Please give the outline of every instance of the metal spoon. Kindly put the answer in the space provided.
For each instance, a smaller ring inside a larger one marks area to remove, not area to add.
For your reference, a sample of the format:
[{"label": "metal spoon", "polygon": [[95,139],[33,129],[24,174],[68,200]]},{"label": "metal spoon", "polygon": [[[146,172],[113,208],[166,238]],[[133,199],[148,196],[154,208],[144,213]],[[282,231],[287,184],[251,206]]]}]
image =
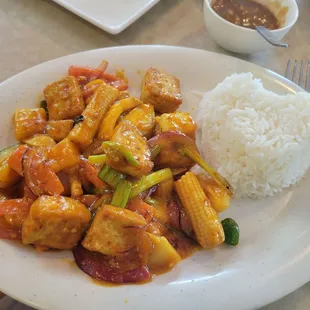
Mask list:
[{"label": "metal spoon", "polygon": [[266,28],[262,26],[256,26],[255,28],[258,33],[269,43],[274,46],[278,47],[282,47],[287,48],[289,45],[280,41],[274,37],[273,33]]}]

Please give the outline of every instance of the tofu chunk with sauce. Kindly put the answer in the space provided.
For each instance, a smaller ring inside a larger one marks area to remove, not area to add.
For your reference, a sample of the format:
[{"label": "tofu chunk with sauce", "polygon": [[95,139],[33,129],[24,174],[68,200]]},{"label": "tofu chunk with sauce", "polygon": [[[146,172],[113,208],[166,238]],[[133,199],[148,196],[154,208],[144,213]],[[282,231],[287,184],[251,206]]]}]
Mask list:
[{"label": "tofu chunk with sauce", "polygon": [[37,109],[17,109],[14,116],[15,138],[19,141],[23,141],[23,140],[31,137],[36,134],[42,133],[44,131],[47,121],[46,111],[42,108]]},{"label": "tofu chunk with sauce", "polygon": [[129,250],[138,245],[140,237],[141,239],[145,233],[145,229],[146,221],[142,216],[132,211],[108,205],[104,205],[98,210],[92,223],[82,243],[83,246],[89,250],[99,252],[106,255],[119,255]]},{"label": "tofu chunk with sauce", "polygon": [[45,129],[46,134],[53,138],[57,143],[67,137],[69,133],[73,127],[73,120],[71,119],[67,119],[69,120],[62,120],[54,121],[52,120],[47,122],[47,125]]},{"label": "tofu chunk with sauce", "polygon": [[76,200],[70,198],[59,196],[49,196],[43,195],[38,198],[31,206],[29,214],[23,225],[22,232],[22,240],[24,244],[32,244],[49,248],[60,249],[70,249],[76,246],[82,235],[86,229],[91,219],[91,214],[84,204]]},{"label": "tofu chunk with sauce", "polygon": [[182,112],[176,112],[174,113],[166,113],[156,117],[156,133],[158,133],[170,131],[178,131],[185,134],[186,135],[193,139],[195,139],[197,125],[193,120],[190,114]]},{"label": "tofu chunk with sauce", "polygon": [[154,68],[150,68],[145,74],[142,83],[141,96],[141,100],[146,104],[150,104],[154,105],[155,111],[162,113],[167,113],[176,111],[182,102],[182,97],[180,87],[180,81],[175,77],[171,75]]},{"label": "tofu chunk with sauce", "polygon": [[132,154],[137,161],[139,165],[134,166],[128,163],[120,152],[111,148],[107,148],[105,151],[107,155],[107,164],[113,168],[119,171],[137,178],[141,178],[142,176],[147,174],[151,171],[153,167],[153,163],[150,159],[150,151],[147,142],[146,138],[142,136],[139,130],[129,121],[124,121],[119,124],[115,130],[111,140],[113,142],[115,142],[123,146],[128,152]]},{"label": "tofu chunk with sauce", "polygon": [[72,76],[68,76],[64,78],[49,85],[44,89],[44,93],[45,99],[47,103],[47,107],[49,112],[49,118],[52,120],[61,120],[74,118],[76,116],[81,115],[84,109],[84,104],[82,94],[78,82],[76,78]]},{"label": "tofu chunk with sauce", "polygon": [[50,166],[53,171],[57,173],[58,172],[65,169],[73,167],[76,165],[80,162],[80,153],[78,147],[72,142],[67,138],[65,138],[65,139],[59,142],[58,144],[51,148],[48,157],[50,161]]}]

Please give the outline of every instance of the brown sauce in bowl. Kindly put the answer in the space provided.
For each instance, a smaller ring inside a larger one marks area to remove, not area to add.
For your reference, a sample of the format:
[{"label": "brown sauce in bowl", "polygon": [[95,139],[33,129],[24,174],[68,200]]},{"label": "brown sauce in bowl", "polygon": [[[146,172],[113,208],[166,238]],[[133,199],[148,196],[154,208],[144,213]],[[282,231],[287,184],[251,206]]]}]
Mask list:
[{"label": "brown sauce in bowl", "polygon": [[265,6],[261,4],[251,0],[216,0],[212,2],[212,7],[215,12],[220,16],[226,20],[236,25],[244,27],[253,29],[257,26],[263,26],[271,30],[280,28],[280,23],[275,15]]}]

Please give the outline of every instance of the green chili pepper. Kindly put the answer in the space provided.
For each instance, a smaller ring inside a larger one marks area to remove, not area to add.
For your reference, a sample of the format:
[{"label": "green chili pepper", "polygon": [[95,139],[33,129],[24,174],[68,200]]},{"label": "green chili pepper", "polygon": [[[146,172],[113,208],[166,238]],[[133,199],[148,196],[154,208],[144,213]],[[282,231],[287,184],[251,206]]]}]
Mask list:
[{"label": "green chili pepper", "polygon": [[239,241],[239,227],[237,223],[231,218],[227,218],[222,221],[222,225],[224,230],[225,236],[225,243],[235,246],[238,245]]}]

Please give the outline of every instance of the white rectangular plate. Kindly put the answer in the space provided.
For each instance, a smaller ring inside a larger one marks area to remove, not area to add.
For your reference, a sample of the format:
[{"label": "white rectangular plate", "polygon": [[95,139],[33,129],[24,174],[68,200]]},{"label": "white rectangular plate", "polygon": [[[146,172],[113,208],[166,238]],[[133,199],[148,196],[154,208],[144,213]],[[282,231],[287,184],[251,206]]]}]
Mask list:
[{"label": "white rectangular plate", "polygon": [[154,6],[154,5],[161,0],[52,0],[55,2],[69,10],[84,19],[102,29],[112,34],[117,34],[125,29]]}]

